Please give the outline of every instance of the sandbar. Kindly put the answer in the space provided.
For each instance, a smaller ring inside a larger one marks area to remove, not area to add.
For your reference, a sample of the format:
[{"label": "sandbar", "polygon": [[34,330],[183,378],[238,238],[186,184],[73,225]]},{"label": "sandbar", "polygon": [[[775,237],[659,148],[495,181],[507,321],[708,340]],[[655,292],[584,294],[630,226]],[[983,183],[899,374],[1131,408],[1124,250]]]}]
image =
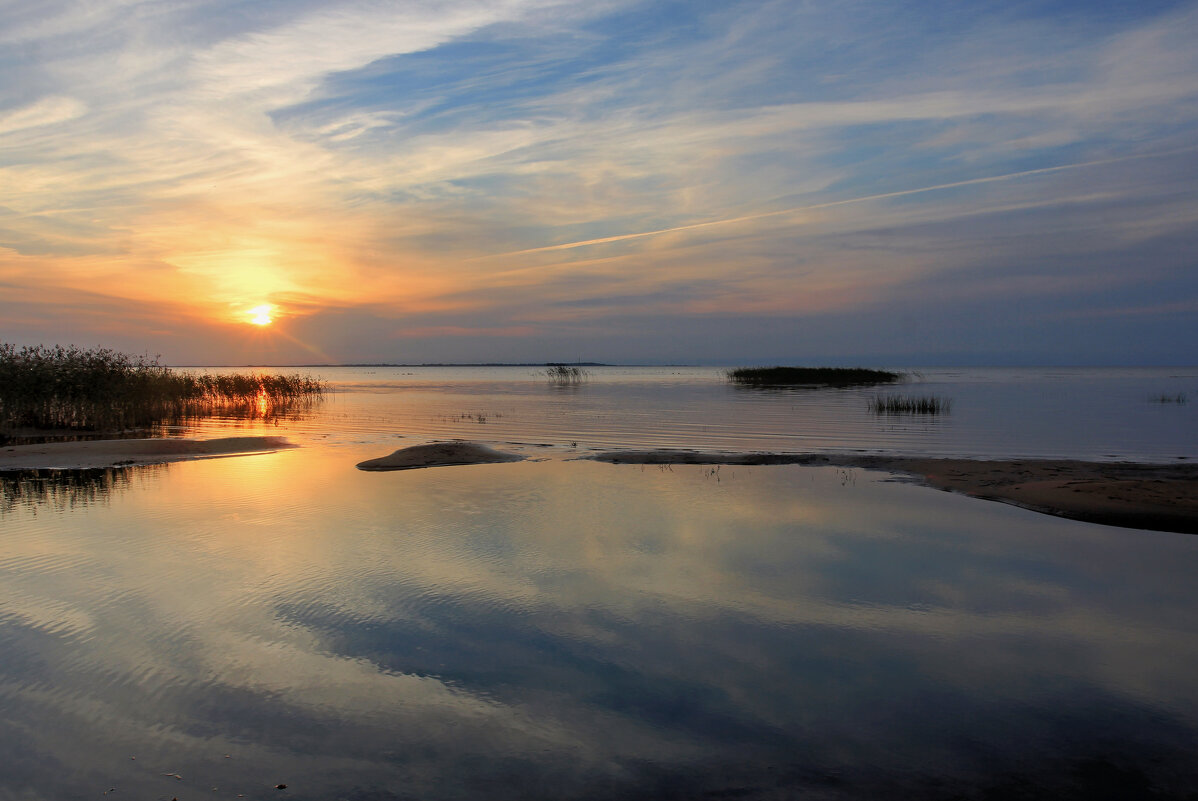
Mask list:
[{"label": "sandbar", "polygon": [[271,452],[285,448],[297,447],[284,438],[276,436],[247,436],[199,440],[170,438],[95,440],[19,445],[0,448],[0,471],[46,469],[89,469],[152,464]]},{"label": "sandbar", "polygon": [[454,441],[411,446],[397,450],[386,456],[364,461],[356,465],[358,469],[366,471],[384,471],[414,469],[439,466],[470,465],[523,461],[525,457],[520,455],[501,451],[477,443]]},{"label": "sandbar", "polygon": [[909,475],[925,485],[982,499],[1008,503],[1039,512],[1082,521],[1130,528],[1198,534],[1198,464],[1156,464],[1027,459],[992,460],[841,454],[741,453],[729,454],[660,450],[656,451],[614,451],[592,456],[598,461],[633,464],[820,465],[862,468]]}]

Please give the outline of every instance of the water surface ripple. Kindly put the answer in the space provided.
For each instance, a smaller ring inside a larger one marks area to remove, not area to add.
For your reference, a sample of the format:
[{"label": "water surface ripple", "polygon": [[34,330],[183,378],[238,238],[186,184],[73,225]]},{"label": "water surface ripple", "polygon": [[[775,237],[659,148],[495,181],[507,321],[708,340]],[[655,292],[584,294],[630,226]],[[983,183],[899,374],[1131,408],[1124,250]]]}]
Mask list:
[{"label": "water surface ripple", "polygon": [[[312,413],[278,423],[214,419],[177,432],[217,436],[263,430],[291,437],[304,448],[103,475],[7,478],[0,530],[0,798],[40,801],[84,797],[318,799],[780,799],[1191,798],[1198,787],[1198,583],[1198,537],[1088,525],[927,489],[864,470],[808,467],[645,467],[568,460],[596,448],[650,446],[782,450],[865,450],[1172,459],[1193,454],[1193,405],[1151,403],[1149,392],[1193,392],[1193,373],[1134,371],[930,374],[904,390],[952,395],[953,414],[933,420],[876,418],[863,409],[871,390],[748,392],[727,386],[713,370],[601,370],[583,387],[551,388],[528,368],[332,370],[340,389]],[[353,465],[405,444],[450,437],[514,442],[537,462],[364,474]]]},{"label": "water surface ripple", "polygon": [[[728,451],[841,452],[847,451],[998,458],[1067,458],[1158,461],[1198,458],[1198,368],[910,370],[906,382],[884,387],[757,389],[731,385],[720,368],[588,368],[589,378],[578,386],[554,386],[532,367],[456,368],[378,368],[312,368],[336,390],[315,413],[280,424],[216,418],[180,433],[227,432],[231,426],[263,433],[287,433],[328,444],[380,443],[398,446],[418,441],[462,439],[595,450],[638,448],[689,448]],[[879,415],[869,410],[872,398],[891,394],[943,397],[952,401],[951,412],[940,415]]]}]

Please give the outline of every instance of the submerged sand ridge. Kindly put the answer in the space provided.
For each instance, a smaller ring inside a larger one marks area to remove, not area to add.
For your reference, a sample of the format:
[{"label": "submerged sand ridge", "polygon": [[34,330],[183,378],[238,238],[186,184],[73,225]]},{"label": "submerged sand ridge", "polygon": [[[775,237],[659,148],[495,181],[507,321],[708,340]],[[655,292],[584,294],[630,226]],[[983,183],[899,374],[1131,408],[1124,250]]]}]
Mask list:
[{"label": "submerged sand ridge", "polygon": [[384,471],[414,469],[439,466],[454,466],[512,462],[525,460],[524,456],[497,450],[477,443],[454,441],[412,446],[400,449],[386,456],[360,462],[356,465],[358,469],[368,471]]},{"label": "submerged sand ridge", "polygon": [[590,458],[600,461],[631,464],[825,465],[880,470],[911,475],[930,486],[983,499],[1009,503],[1040,512],[1083,521],[1124,527],[1198,534],[1198,464],[1154,464],[1089,462],[1073,460],[988,460],[852,455],[753,453],[729,454],[659,450],[655,451],[617,451],[598,454]]},{"label": "submerged sand ridge", "polygon": [[277,436],[246,436],[199,440],[162,438],[141,439],[94,440],[21,445],[0,448],[0,470],[63,469],[86,469],[155,464],[219,457],[271,452],[281,449],[296,447],[285,438]]},{"label": "submerged sand ridge", "polygon": [[[1089,462],[1073,460],[983,460],[840,454],[762,453],[718,453],[677,450],[632,450],[598,453],[586,458],[617,464],[690,465],[798,465],[852,467],[912,475],[928,486],[987,500],[995,500],[1062,517],[1122,527],[1198,534],[1198,464],[1163,465]],[[417,469],[426,467],[514,462],[526,458],[471,442],[455,441],[413,446],[356,465],[360,470],[375,471]]]}]

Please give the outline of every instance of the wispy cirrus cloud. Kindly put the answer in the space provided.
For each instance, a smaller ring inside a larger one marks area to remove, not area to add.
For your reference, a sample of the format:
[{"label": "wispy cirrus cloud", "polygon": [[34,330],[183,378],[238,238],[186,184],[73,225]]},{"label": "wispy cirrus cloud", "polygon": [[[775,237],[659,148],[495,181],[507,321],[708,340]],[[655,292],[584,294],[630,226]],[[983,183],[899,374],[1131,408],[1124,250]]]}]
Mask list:
[{"label": "wispy cirrus cloud", "polygon": [[0,134],[6,134],[38,127],[63,123],[82,116],[86,111],[86,106],[76,99],[58,96],[51,96],[42,98],[25,106],[0,114]]},{"label": "wispy cirrus cloud", "polygon": [[[1006,260],[1046,271],[1084,253],[1092,264],[1071,267],[1073,293],[1088,291],[1087,275],[1136,281],[1128,251],[1184,235],[1193,218],[1193,135],[1198,125],[1198,59],[1189,43],[1198,32],[1198,3],[1165,1],[1129,10],[1098,9],[1081,20],[1066,4],[1036,12],[945,4],[916,13],[872,0],[832,5],[779,2],[695,3],[681,9],[629,0],[581,5],[550,0],[350,3],[173,4],[112,2],[0,5],[0,61],[18,66],[20,79],[0,85],[0,139],[9,157],[0,169],[0,275],[47,294],[103,279],[134,307],[155,292],[184,291],[205,315],[259,298],[321,297],[328,308],[403,317],[427,335],[470,328],[447,314],[487,315],[489,331],[558,337],[572,319],[616,320],[632,309],[658,309],[664,327],[677,315],[811,315],[872,307],[933,276],[953,275],[999,301],[1068,295],[1069,282],[981,281],[975,271]],[[381,347],[377,328],[363,329],[362,347]],[[323,313],[306,303],[296,316]],[[1095,235],[1086,215],[1102,218]]]}]

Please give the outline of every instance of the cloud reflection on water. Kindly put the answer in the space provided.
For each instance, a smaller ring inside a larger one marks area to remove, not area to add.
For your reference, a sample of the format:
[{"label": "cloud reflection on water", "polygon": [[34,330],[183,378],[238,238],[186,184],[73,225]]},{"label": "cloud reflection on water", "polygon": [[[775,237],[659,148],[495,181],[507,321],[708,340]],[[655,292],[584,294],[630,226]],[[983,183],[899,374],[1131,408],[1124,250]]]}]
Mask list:
[{"label": "cloud reflection on water", "polygon": [[1165,798],[1197,778],[1186,757],[1198,740],[1198,694],[1190,679],[1198,654],[1192,581],[1198,543],[1190,537],[1089,526],[914,487],[861,471],[789,467],[668,470],[587,463],[531,463],[362,475],[350,447],[176,466],[151,486],[49,518],[19,506],[6,518],[6,547],[0,567],[5,653],[0,685],[15,761],[0,772],[4,789],[61,798],[118,778],[122,791],[179,792],[173,778],[245,792],[286,780],[294,797],[687,797],[718,790],[761,799],[803,791],[815,797],[946,797],[1027,785],[1068,798],[1099,786],[1156,787]]}]

